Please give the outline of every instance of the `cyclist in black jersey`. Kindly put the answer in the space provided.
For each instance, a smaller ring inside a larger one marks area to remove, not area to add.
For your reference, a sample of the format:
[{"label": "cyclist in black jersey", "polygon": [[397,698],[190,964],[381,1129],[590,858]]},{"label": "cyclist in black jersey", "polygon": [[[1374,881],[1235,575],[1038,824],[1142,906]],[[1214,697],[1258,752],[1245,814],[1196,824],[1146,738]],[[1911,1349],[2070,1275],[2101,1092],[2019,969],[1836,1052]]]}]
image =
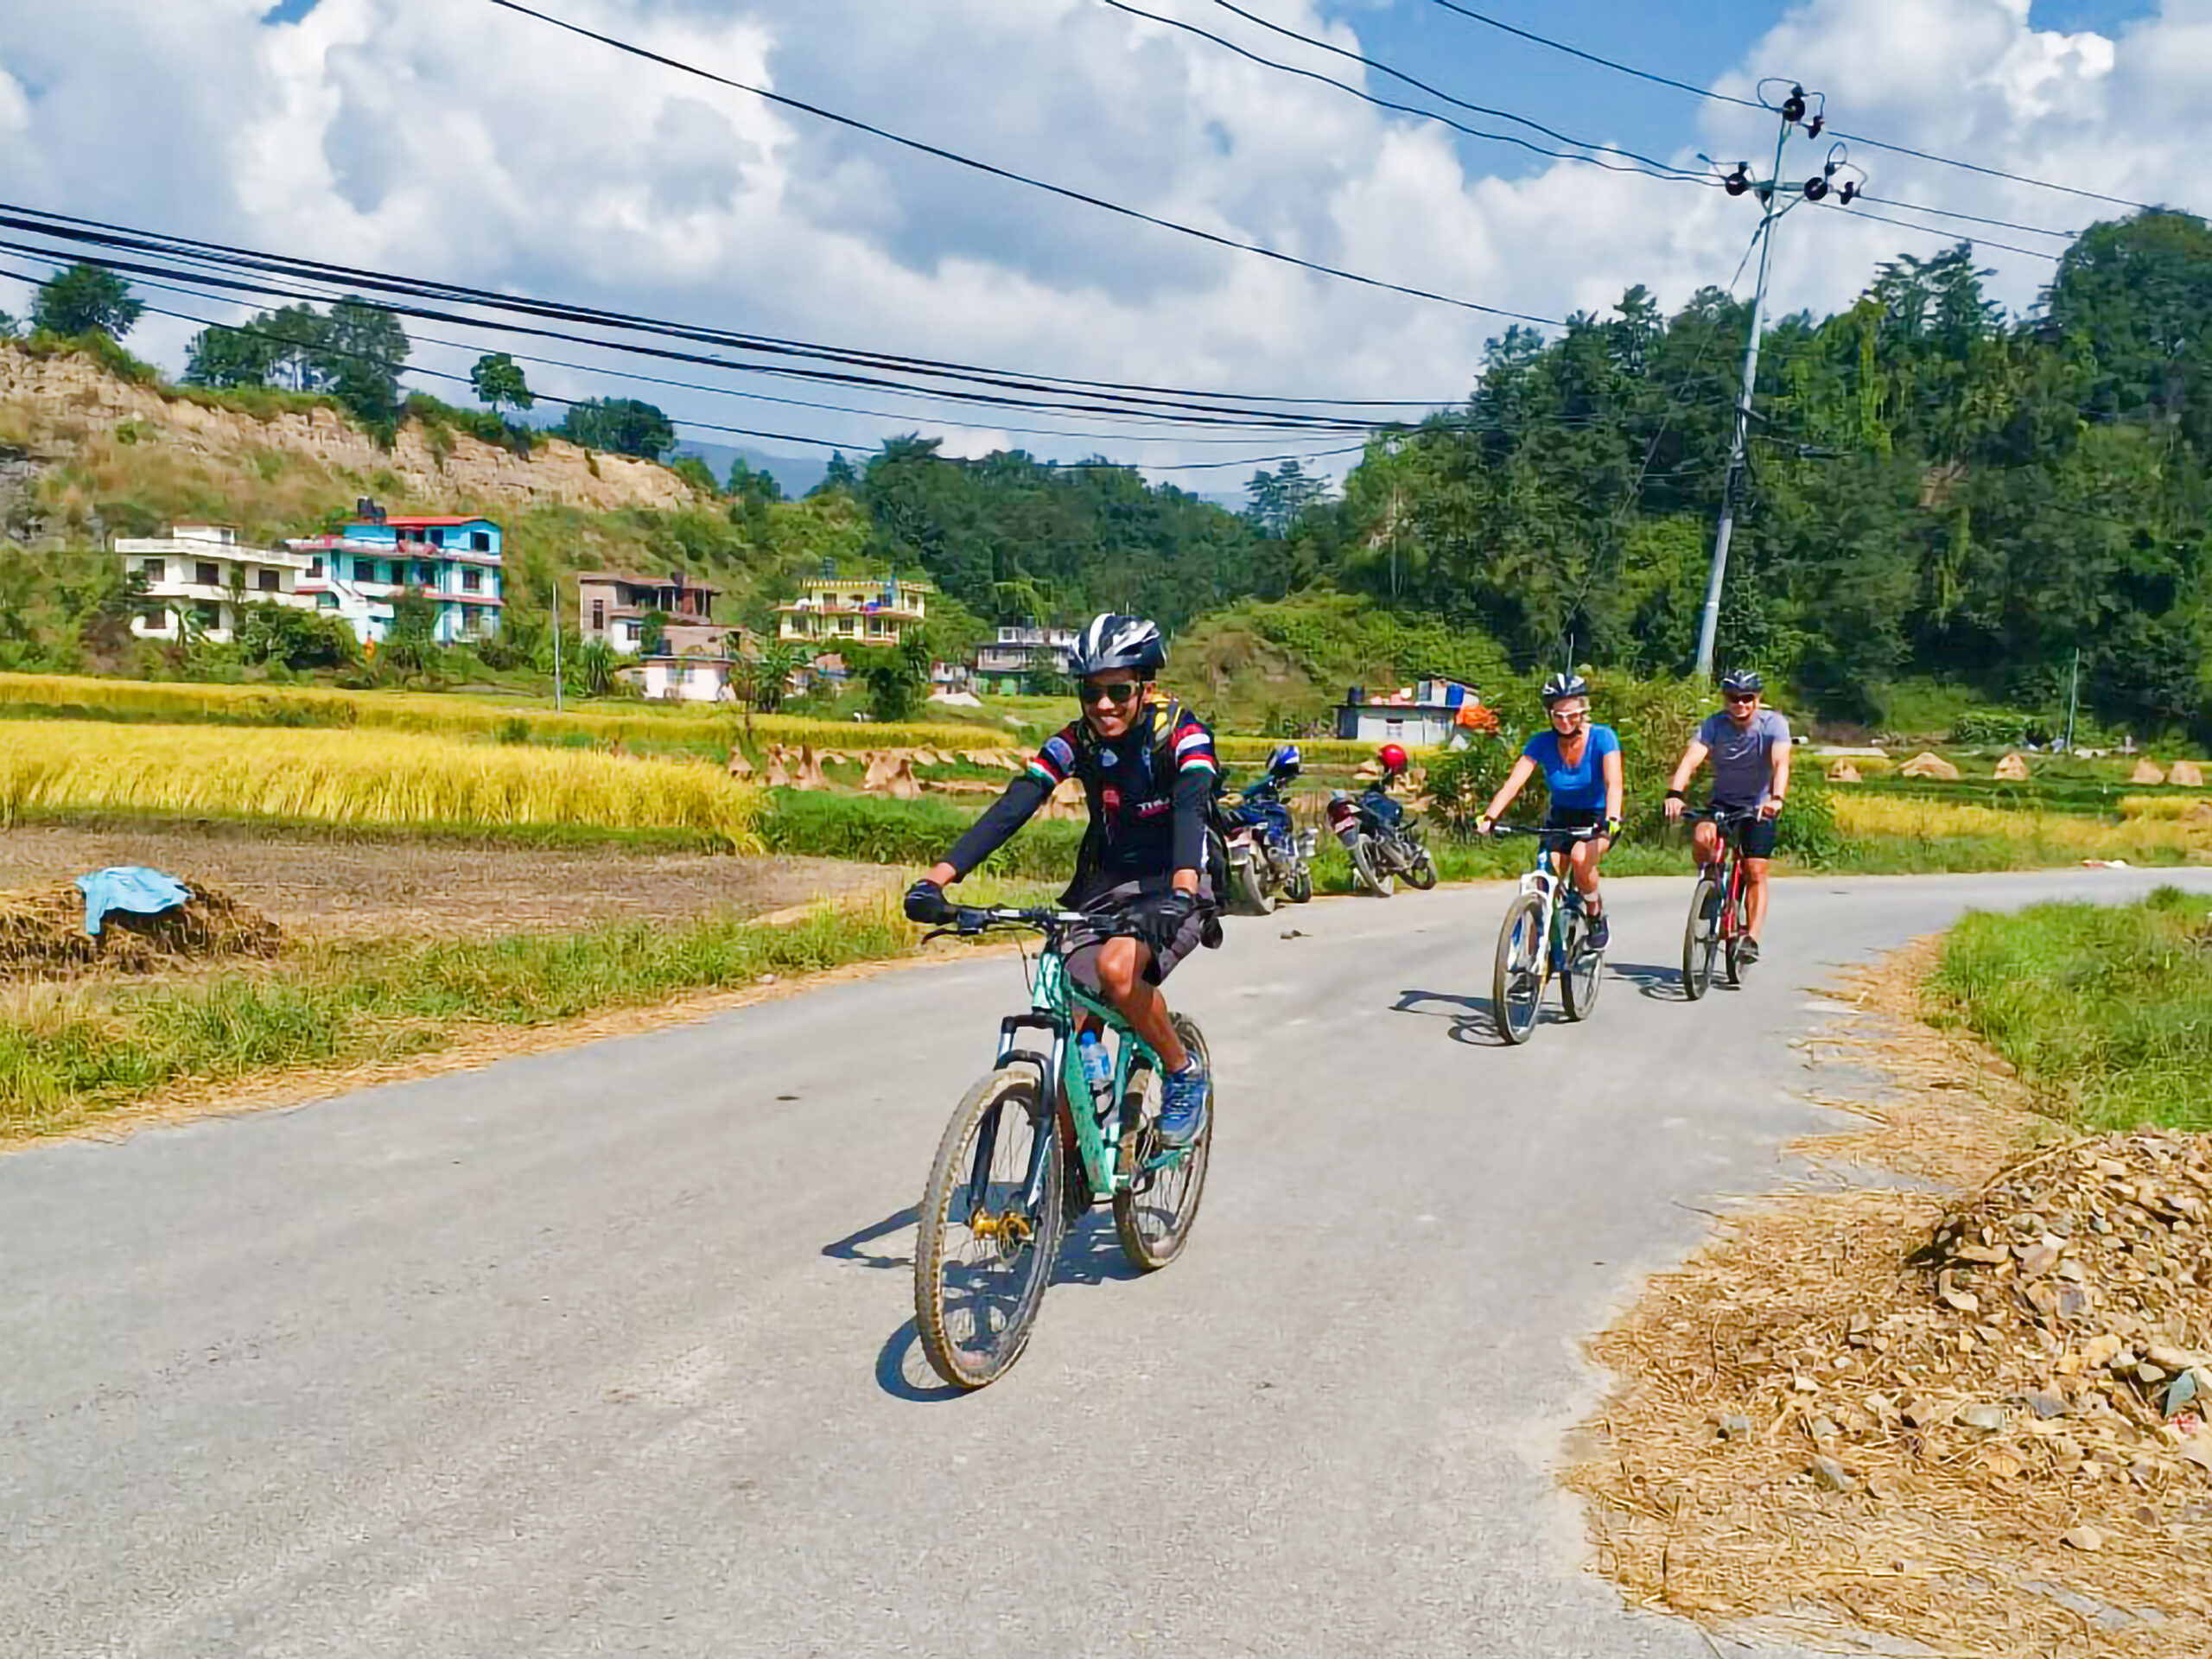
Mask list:
[{"label": "cyclist in black jersey", "polygon": [[1159,986],[1192,950],[1219,938],[1207,854],[1208,816],[1219,777],[1212,734],[1193,715],[1158,694],[1154,682],[1166,658],[1160,631],[1150,621],[1109,613],[1095,618],[1080,633],[1070,665],[1080,685],[1081,715],[1046,742],[1001,798],[906,896],[906,914],[918,922],[939,923],[951,913],[944,889],[963,878],[1023,826],[1061,783],[1074,778],[1084,787],[1090,818],[1065,902],[1069,908],[1129,912],[1139,937],[1071,934],[1065,958],[1071,975],[1116,1007],[1167,1067],[1157,1131],[1168,1147],[1189,1144],[1203,1131],[1210,1103],[1210,1078],[1176,1033]]}]

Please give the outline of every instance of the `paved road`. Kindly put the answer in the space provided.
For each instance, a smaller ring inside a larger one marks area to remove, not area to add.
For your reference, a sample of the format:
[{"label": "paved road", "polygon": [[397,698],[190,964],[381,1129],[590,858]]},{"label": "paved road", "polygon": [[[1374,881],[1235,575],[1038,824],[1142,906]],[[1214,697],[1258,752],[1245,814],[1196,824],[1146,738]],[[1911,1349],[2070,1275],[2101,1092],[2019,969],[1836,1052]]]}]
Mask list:
[{"label": "paved road", "polygon": [[1208,1028],[1225,1083],[1213,1173],[1191,1254],[1141,1282],[1123,1271],[1108,1225],[1077,1234],[1028,1356],[1001,1386],[966,1399],[937,1392],[911,1339],[908,1215],[944,1120],[1019,984],[1009,958],[886,976],[677,1029],[324,1103],[0,1159],[0,1646],[6,1656],[1652,1656],[1697,1659],[1709,1649],[1688,1626],[1632,1612],[1584,1568],[1580,1515],[1553,1484],[1563,1436],[1598,1397],[1577,1346],[1639,1281],[1699,1240],[1701,1204],[1772,1183],[1781,1141],[1816,1124],[1791,1040],[1823,1020],[1804,988],[1973,904],[2140,893],[2144,875],[1789,882],[1768,958],[1746,989],[1683,1006],[1673,970],[1685,881],[1618,883],[1614,982],[1589,1027],[1548,1027],[1523,1050],[1494,1046],[1484,1005],[1499,888],[1322,905],[1276,922],[1249,921],[1177,983]]}]

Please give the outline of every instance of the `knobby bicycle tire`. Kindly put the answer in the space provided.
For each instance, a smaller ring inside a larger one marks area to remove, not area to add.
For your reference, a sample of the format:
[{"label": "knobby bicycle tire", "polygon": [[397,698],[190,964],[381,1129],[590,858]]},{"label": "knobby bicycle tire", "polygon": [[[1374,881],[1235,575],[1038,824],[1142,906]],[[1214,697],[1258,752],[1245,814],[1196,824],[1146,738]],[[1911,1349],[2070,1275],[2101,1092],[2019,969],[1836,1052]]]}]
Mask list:
[{"label": "knobby bicycle tire", "polygon": [[[1158,1173],[1146,1190],[1141,1192],[1128,1184],[1116,1188],[1112,1207],[1117,1236],[1125,1256],[1142,1272],[1154,1272],[1173,1262],[1184,1251],[1202,1200],[1218,1101],[1218,1079],[1214,1078],[1206,1124],[1179,1164]],[[1215,1077],[1205,1040],[1195,1021],[1177,1014],[1172,1020],[1184,1046],[1202,1061],[1211,1079]],[[1139,1153],[1146,1151],[1148,1135],[1139,1133]],[[1160,1220],[1160,1225],[1148,1233],[1147,1219]],[[1163,1192],[1175,1195],[1171,1201],[1159,1197]]]},{"label": "knobby bicycle tire", "polygon": [[[1495,957],[1492,1003],[1494,1020],[1503,1039],[1510,1045],[1517,1046],[1528,1041],[1540,1019],[1544,982],[1544,954],[1548,943],[1540,936],[1543,908],[1535,895],[1524,893],[1513,899],[1501,925]],[[1516,1020],[1512,992],[1517,986],[1526,991],[1527,1016]]]},{"label": "knobby bicycle tire", "polygon": [[[1032,1068],[1016,1065],[998,1070],[981,1080],[959,1103],[940,1141],[918,1215],[914,1292],[916,1329],[922,1347],[932,1367],[946,1382],[963,1389],[981,1389],[1001,1376],[1026,1351],[1052,1276],[1065,1229],[1062,1188],[1066,1174],[1058,1128],[1046,1116],[1041,1103],[1041,1081]],[[1041,1138],[1047,1150],[1045,1190],[1033,1221],[1033,1236],[1023,1248],[1028,1276],[1000,1325],[992,1352],[976,1360],[966,1357],[955,1342],[947,1306],[947,1274],[952,1230],[965,1224],[952,1214],[974,1179],[978,1135],[987,1126],[995,1141],[1009,1111],[1027,1117],[1033,1138]]]},{"label": "knobby bicycle tire", "polygon": [[1682,963],[1684,990],[1687,1001],[1700,1000],[1710,988],[1714,971],[1719,925],[1718,888],[1709,876],[1701,874],[1695,883],[1684,933]]},{"label": "knobby bicycle tire", "polygon": [[1351,847],[1350,855],[1358,880],[1377,896],[1386,898],[1391,896],[1394,890],[1394,877],[1381,868],[1373,839],[1363,836]]},{"label": "knobby bicycle tire", "polygon": [[1588,944],[1589,927],[1586,918],[1578,914],[1568,927],[1568,968],[1561,981],[1562,1001],[1568,1019],[1576,1021],[1586,1020],[1594,1008],[1604,978],[1604,952]]}]

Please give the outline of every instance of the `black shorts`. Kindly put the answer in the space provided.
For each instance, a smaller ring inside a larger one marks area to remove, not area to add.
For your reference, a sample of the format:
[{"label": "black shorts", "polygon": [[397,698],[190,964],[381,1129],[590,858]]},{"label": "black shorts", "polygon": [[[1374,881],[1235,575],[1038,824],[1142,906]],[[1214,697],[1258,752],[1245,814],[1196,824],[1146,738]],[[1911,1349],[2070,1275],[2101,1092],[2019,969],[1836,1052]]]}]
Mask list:
[{"label": "black shorts", "polygon": [[[1757,818],[1740,823],[1738,831],[1738,842],[1741,856],[1750,859],[1765,860],[1773,857],[1777,843],[1779,822],[1774,818]],[[1750,811],[1755,810],[1757,804],[1716,801],[1712,802],[1712,810],[1729,812]]]},{"label": "black shorts", "polygon": [[[1211,885],[1201,876],[1198,907],[1165,950],[1146,946],[1152,957],[1142,976],[1151,985],[1160,986],[1180,963],[1204,944],[1208,925],[1213,925]],[[1064,960],[1070,976],[1088,993],[1096,997],[1102,990],[1097,961],[1108,935],[1084,928],[1071,928],[1063,937]],[[1167,879],[1116,883],[1084,898],[1074,908],[1111,912],[1120,910],[1138,898],[1162,893],[1173,885]]]},{"label": "black shorts", "polygon": [[[1603,808],[1566,807],[1552,805],[1542,827],[1545,830],[1575,830],[1601,828],[1607,817]],[[1555,842],[1548,842],[1548,849],[1555,852],[1566,850],[1574,843],[1563,836]]]}]

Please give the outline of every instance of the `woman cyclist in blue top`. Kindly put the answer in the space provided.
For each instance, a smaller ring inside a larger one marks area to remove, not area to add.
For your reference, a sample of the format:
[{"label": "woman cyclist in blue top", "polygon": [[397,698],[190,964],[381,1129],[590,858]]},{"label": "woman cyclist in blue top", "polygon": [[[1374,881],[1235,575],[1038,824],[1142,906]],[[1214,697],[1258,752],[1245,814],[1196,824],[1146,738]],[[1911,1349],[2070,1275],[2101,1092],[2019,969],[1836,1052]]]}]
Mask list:
[{"label": "woman cyclist in blue top", "polygon": [[1621,827],[1624,802],[1622,760],[1618,737],[1610,727],[1589,721],[1589,684],[1580,675],[1570,671],[1552,676],[1541,690],[1551,728],[1532,736],[1476,826],[1485,836],[1539,767],[1544,772],[1551,798],[1546,829],[1599,829],[1601,834],[1570,843],[1565,850],[1590,921],[1590,944],[1599,950],[1609,944],[1610,932],[1600,895],[1599,864]]}]

